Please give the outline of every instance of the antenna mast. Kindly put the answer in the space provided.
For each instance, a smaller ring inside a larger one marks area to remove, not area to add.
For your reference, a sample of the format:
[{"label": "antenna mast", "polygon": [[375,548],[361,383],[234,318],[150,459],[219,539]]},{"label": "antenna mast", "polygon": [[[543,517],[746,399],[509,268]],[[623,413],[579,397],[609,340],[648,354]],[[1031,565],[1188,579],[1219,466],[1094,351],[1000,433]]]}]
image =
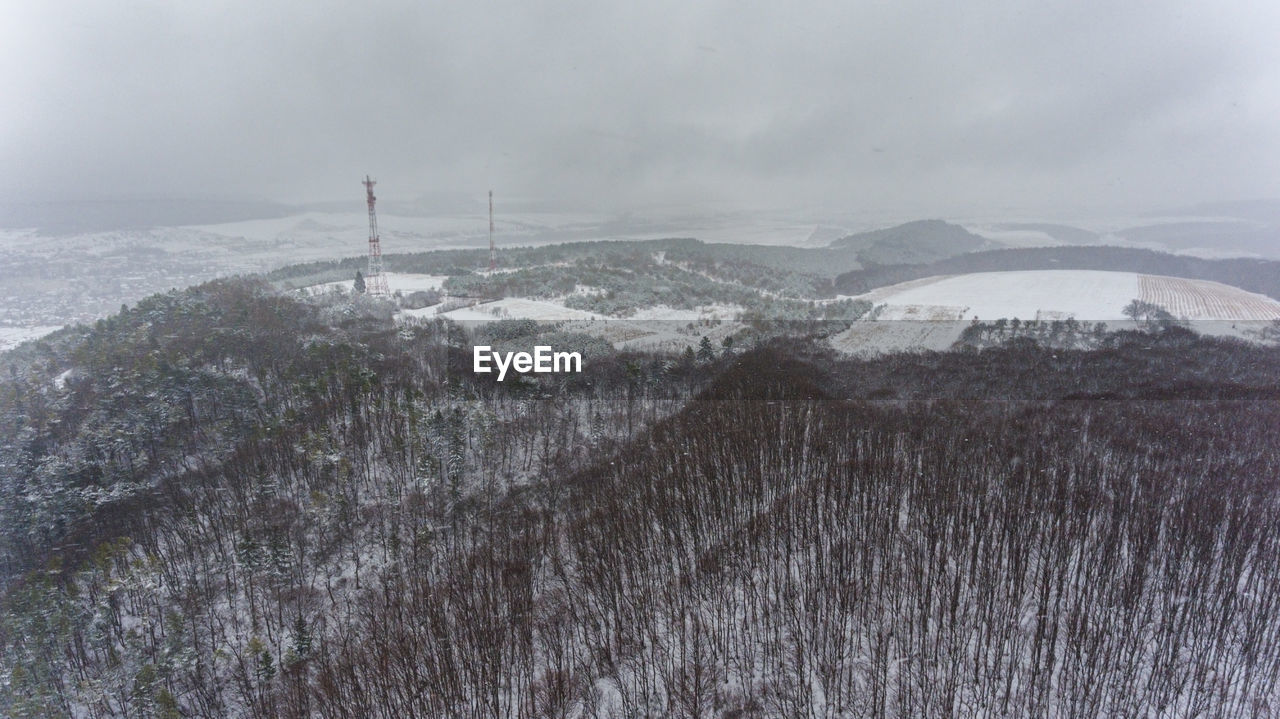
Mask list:
[{"label": "antenna mast", "polygon": [[494,239],[493,199],[493,191],[489,189],[489,238],[490,252],[489,273],[492,274],[496,268],[496,253]]},{"label": "antenna mast", "polygon": [[377,228],[375,209],[376,198],[372,189],[376,183],[367,174],[365,179],[362,183],[366,188],[369,223],[369,239],[368,266],[365,281],[367,293],[371,295],[384,296],[389,294],[388,284],[383,269],[379,235]]}]

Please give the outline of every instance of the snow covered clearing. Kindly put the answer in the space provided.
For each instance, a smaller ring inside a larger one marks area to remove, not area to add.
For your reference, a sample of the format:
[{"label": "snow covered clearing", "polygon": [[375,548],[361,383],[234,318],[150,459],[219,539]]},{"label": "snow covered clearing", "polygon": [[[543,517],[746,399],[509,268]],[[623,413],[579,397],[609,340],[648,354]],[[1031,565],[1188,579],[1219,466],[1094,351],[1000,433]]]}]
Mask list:
[{"label": "snow covered clearing", "polygon": [[734,319],[743,308],[732,305],[713,305],[689,309],[680,309],[661,306],[640,310],[634,317],[618,318],[567,307],[555,301],[514,298],[479,303],[442,312],[444,304],[398,312],[397,319],[402,322],[426,319],[443,318],[466,324],[485,323],[510,319],[529,319],[542,323],[560,323],[560,331],[585,334],[602,339],[618,349],[627,349],[679,353],[688,347],[697,348],[703,336],[710,339],[715,347],[719,349],[723,340],[741,330],[743,325]]},{"label": "snow covered clearing", "polygon": [[519,298],[507,298],[490,302],[486,302],[441,313],[441,317],[460,322],[489,322],[506,319],[530,319],[541,322],[553,322],[569,320],[599,320],[610,319],[603,315],[583,310],[569,308],[556,302]]},{"label": "snow covered clearing", "polygon": [[[405,294],[418,291],[441,290],[447,277],[443,275],[435,275],[404,273],[386,272],[390,292],[401,292]],[[352,291],[354,283],[354,277],[349,280],[323,283],[302,288],[298,291],[305,291],[309,294],[314,295],[323,293],[338,288],[346,292]]]},{"label": "snow covered clearing", "polygon": [[856,297],[877,305],[871,316],[832,338],[830,343],[839,351],[855,354],[870,354],[906,350],[946,350],[958,338],[966,325],[976,318],[982,321],[1009,319],[1053,321],[1072,318],[1084,322],[1106,322],[1115,330],[1130,324],[1122,310],[1134,298],[1161,305],[1177,318],[1193,321],[1193,329],[1208,334],[1249,337],[1265,324],[1280,317],[1280,301],[1215,282],[1121,272],[1074,270],[1031,271],[988,272],[925,278],[880,288]]},{"label": "snow covered clearing", "polygon": [[[1082,320],[1121,320],[1123,307],[1140,294],[1138,275],[1131,273],[1064,270],[1060,271],[1032,271],[986,272],[934,278],[932,282],[922,280],[897,290],[892,286],[869,294],[879,295],[871,301],[888,305],[878,318],[883,320],[908,319],[969,319],[994,320],[1000,318],[1034,320],[1043,312],[1065,313]],[[927,312],[920,308],[936,308]]]},{"label": "snow covered clearing", "polygon": [[591,324],[586,326],[579,322],[569,329],[600,337],[620,349],[678,353],[688,348],[697,349],[702,337],[707,337],[715,348],[719,348],[723,340],[741,330],[743,325],[735,321],[705,318],[692,321],[677,321],[660,319],[640,320],[630,319]]},{"label": "snow covered clearing", "polygon": [[45,336],[61,328],[61,326],[37,326],[33,327],[0,327],[0,351],[11,349],[23,342]]},{"label": "snow covered clearing", "polygon": [[834,350],[848,354],[862,356],[871,356],[896,352],[941,351],[948,349],[956,342],[967,323],[954,321],[905,321],[855,321],[849,329],[833,336],[829,341]]},{"label": "snow covered clearing", "polygon": [[499,300],[479,303],[441,312],[443,304],[414,310],[403,310],[396,316],[402,320],[443,318],[462,323],[481,323],[509,319],[527,319],[547,323],[564,322],[562,330],[582,333],[601,338],[620,349],[626,348],[659,351],[682,351],[689,346],[696,347],[703,336],[711,338],[718,348],[722,339],[742,329],[736,318],[743,310],[741,306],[728,304],[707,305],[689,309],[674,308],[663,305],[641,309],[629,318],[619,318],[588,311],[566,307],[560,301],[519,298],[507,298]]},{"label": "snow covered clearing", "polygon": [[729,320],[734,319],[745,310],[739,305],[718,303],[710,305],[703,305],[690,309],[673,308],[665,305],[657,305],[640,309],[628,319],[643,320],[683,321],[689,322],[701,320]]},{"label": "snow covered clearing", "polygon": [[1140,299],[1163,307],[1176,317],[1191,320],[1256,320],[1265,321],[1280,319],[1280,303],[1268,297],[1216,282],[1169,277],[1140,275]]},{"label": "snow covered clearing", "polygon": [[59,390],[65,389],[66,384],[69,379],[71,379],[75,371],[73,368],[62,372],[54,378],[53,383],[55,387]]},{"label": "snow covered clearing", "polygon": [[1197,320],[1267,320],[1280,318],[1280,301],[1214,282],[1116,272],[1077,270],[987,272],[927,278],[875,290],[858,297],[887,306],[877,315],[880,320],[915,319],[946,320],[978,318],[985,321],[1003,318],[1028,320],[1073,318],[1083,321],[1116,321],[1125,319],[1123,309],[1132,299],[1141,299],[1165,306],[1175,317]]},{"label": "snow covered clearing", "polygon": [[437,317],[441,314],[440,310],[444,307],[445,303],[439,303],[437,304],[415,309],[408,309],[400,310],[396,315],[397,320],[402,321],[407,318],[420,319],[432,319]]}]

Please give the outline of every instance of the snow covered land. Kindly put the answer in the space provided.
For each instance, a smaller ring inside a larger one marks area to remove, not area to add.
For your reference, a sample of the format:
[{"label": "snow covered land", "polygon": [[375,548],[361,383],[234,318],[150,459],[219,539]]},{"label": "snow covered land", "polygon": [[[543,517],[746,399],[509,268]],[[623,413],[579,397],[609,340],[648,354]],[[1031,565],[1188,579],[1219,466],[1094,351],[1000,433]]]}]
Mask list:
[{"label": "snow covered land", "polygon": [[[291,216],[212,224],[45,235],[32,228],[0,228],[0,323],[17,328],[57,327],[74,322],[91,322],[154,293],[183,288],[219,277],[266,272],[287,265],[362,256],[367,250],[367,215],[363,212],[311,212]],[[596,213],[509,211],[501,212],[496,221],[498,246],[535,246],[575,241],[688,237],[745,244],[800,245],[824,244],[820,220],[738,214],[697,217],[618,217]],[[379,212],[379,228],[384,255],[486,247],[489,239],[487,214],[480,210],[423,217]],[[392,290],[412,291],[418,287],[394,285]],[[829,235],[843,230],[826,228]]]},{"label": "snow covered land", "polygon": [[606,319],[605,316],[590,312],[566,307],[555,302],[518,298],[504,298],[497,301],[481,303],[441,313],[441,317],[462,322],[483,322],[504,319],[531,319],[541,322],[552,322],[568,320],[599,319]]},{"label": "snow covered land", "polygon": [[9,349],[25,341],[46,335],[61,328],[57,326],[37,326],[33,327],[0,327],[0,351]]},{"label": "snow covered land", "polygon": [[837,349],[857,355],[906,350],[942,350],[951,346],[973,319],[988,322],[997,320],[1048,321],[1073,319],[1080,322],[1105,322],[1118,329],[1131,323],[1122,310],[1134,298],[1164,307],[1177,319],[1190,321],[1196,332],[1246,337],[1280,316],[1280,301],[1216,282],[1119,272],[1073,270],[973,272],[965,275],[929,277],[880,288],[856,297],[873,302],[877,307],[872,315],[831,339]]},{"label": "snow covered land", "polygon": [[[358,202],[347,212],[306,211],[295,215],[220,223],[45,235],[32,228],[0,228],[0,325],[28,329],[94,321],[153,293],[183,288],[218,277],[271,271],[287,265],[362,256],[366,252],[367,216]],[[499,248],[598,240],[638,240],[687,237],[711,243],[819,248],[851,233],[881,228],[895,220],[855,213],[813,213],[798,211],[750,211],[696,214],[665,210],[648,215],[533,211],[500,207],[496,225]],[[1123,218],[1076,225],[1011,223],[996,217],[955,220],[986,240],[986,248],[1047,246],[1092,241],[1212,256],[1252,254],[1226,244],[1210,252],[1200,247],[1218,235],[1198,236],[1221,225],[1175,217],[1160,224],[1150,218]],[[420,216],[383,211],[378,218],[383,252],[389,256],[445,249],[483,248],[489,243],[487,209],[478,204],[475,210]],[[417,288],[406,285],[392,288],[410,292]],[[1004,300],[994,296],[990,301],[999,306]],[[1167,234],[1178,241],[1162,242]]]},{"label": "snow covered land", "polygon": [[[389,288],[392,293],[400,292],[405,294],[418,291],[440,290],[447,277],[442,275],[432,275],[405,273],[385,272]],[[354,279],[324,283],[302,288],[310,294],[318,294],[332,290],[336,288],[346,292],[351,292],[354,284]]]},{"label": "snow covered land", "polygon": [[401,310],[397,316],[401,322],[412,324],[415,320],[440,318],[472,326],[503,320],[531,320],[541,323],[560,323],[562,330],[585,334],[605,340],[618,349],[675,352],[697,345],[704,335],[718,345],[721,341],[743,327],[736,319],[742,311],[741,307],[721,304],[682,309],[659,306],[644,308],[625,319],[569,307],[557,301],[520,298],[504,298],[445,310],[445,303],[417,309]]},{"label": "snow covered land", "polygon": [[1123,307],[1134,298],[1162,305],[1178,318],[1190,320],[1268,320],[1280,318],[1280,301],[1215,282],[1127,273],[1078,270],[1040,271],[983,272],[956,276],[933,277],[878,289],[859,297],[886,306],[877,319],[888,320],[910,319],[939,320],[1018,318],[1024,320],[1073,318],[1083,321],[1112,321],[1125,319]]}]

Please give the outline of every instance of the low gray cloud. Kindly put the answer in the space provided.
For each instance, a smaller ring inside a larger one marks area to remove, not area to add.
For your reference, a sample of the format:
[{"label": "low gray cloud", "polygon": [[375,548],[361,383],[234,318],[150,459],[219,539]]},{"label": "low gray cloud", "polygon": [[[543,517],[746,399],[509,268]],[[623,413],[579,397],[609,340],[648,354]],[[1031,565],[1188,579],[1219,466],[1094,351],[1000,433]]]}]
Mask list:
[{"label": "low gray cloud", "polygon": [[150,195],[307,201],[347,197],[365,171],[379,176],[385,195],[404,198],[436,192],[499,192],[610,210],[656,203],[939,209],[1122,205],[1137,206],[1280,195],[1280,112],[1280,12],[1255,3],[813,3],[343,3],[318,1],[265,3],[94,2],[86,0],[11,6],[0,39],[0,188],[10,199]]}]

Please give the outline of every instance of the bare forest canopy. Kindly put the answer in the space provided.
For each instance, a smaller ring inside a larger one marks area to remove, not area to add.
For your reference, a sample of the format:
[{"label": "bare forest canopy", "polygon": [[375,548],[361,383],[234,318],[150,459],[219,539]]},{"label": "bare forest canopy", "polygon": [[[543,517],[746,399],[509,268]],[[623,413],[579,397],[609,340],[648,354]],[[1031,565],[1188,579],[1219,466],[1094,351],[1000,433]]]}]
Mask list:
[{"label": "bare forest canopy", "polygon": [[397,327],[376,304],[346,297],[286,297],[264,283],[234,279],[153,297],[92,327],[67,329],[1,357],[0,418],[0,714],[13,717],[110,716],[774,717],[1251,715],[1274,700],[1280,665],[1280,350],[1168,329],[1117,334],[1099,351],[1051,349],[1024,342],[980,350],[843,360],[798,337],[686,358],[602,351],[581,375],[532,377],[500,388],[460,369],[469,333],[444,321]]}]

